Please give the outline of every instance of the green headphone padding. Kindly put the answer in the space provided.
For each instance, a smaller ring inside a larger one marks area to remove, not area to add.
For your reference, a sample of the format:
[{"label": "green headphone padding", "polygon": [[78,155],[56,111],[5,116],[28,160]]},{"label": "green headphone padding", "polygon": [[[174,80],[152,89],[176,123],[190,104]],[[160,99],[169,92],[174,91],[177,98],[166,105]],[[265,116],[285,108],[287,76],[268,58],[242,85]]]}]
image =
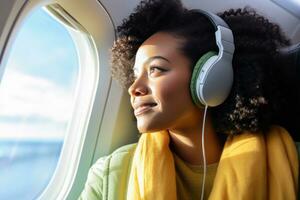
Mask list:
[{"label": "green headphone padding", "polygon": [[197,90],[196,92],[197,84],[197,80],[202,68],[204,68],[203,67],[207,60],[213,56],[217,55],[217,53],[213,51],[210,51],[206,53],[199,59],[194,67],[191,79],[190,85],[191,95],[194,103],[199,107],[204,107],[204,106],[200,101],[197,95]]}]

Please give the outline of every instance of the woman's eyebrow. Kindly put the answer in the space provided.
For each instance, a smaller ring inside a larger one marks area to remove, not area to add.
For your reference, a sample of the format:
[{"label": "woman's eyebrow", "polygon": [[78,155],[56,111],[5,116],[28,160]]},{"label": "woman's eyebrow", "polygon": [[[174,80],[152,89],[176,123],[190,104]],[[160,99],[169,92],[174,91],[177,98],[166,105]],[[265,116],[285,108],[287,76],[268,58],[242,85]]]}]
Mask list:
[{"label": "woman's eyebrow", "polygon": [[[166,61],[170,63],[170,61],[166,58],[162,56],[155,56],[148,58],[143,64],[143,66],[147,65],[152,61],[156,59],[161,59]],[[139,71],[137,67],[133,67],[133,71],[136,72],[138,72]]]},{"label": "woman's eyebrow", "polygon": [[146,65],[150,63],[152,61],[156,59],[162,59],[170,63],[170,61],[166,58],[162,56],[155,56],[148,58],[144,63],[144,65]]}]

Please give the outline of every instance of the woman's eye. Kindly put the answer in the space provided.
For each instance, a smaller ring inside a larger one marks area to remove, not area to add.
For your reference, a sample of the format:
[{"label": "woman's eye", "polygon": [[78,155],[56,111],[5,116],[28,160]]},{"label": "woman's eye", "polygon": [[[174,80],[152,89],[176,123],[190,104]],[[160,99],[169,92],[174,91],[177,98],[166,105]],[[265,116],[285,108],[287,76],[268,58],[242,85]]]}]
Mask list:
[{"label": "woman's eye", "polygon": [[160,67],[155,66],[151,66],[149,70],[149,74],[152,75],[153,75],[164,72],[165,70],[166,72],[166,70]]}]

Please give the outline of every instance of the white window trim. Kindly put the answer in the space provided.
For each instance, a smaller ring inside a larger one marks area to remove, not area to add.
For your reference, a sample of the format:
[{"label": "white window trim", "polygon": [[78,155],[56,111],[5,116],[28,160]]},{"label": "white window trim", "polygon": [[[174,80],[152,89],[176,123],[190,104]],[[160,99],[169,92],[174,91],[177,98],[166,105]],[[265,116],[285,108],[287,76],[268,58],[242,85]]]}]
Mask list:
[{"label": "white window trim", "polygon": [[[73,118],[69,124],[68,130],[62,150],[61,156],[58,163],[57,168],[50,182],[38,199],[44,200],[71,199],[76,199],[82,190],[90,167],[93,162],[96,147],[107,98],[111,84],[111,80],[108,59],[108,50],[112,46],[115,36],[113,25],[109,17],[101,5],[95,0],[75,0],[71,2],[67,0],[34,0],[30,1],[20,0],[16,0],[9,17],[11,18],[5,26],[6,35],[1,33],[1,41],[6,41],[5,48],[10,49],[17,33],[27,15],[35,9],[51,3],[57,3],[73,17],[68,20],[75,19],[87,31],[80,34],[73,34],[70,28],[70,32],[77,46],[80,59],[79,83],[76,92],[77,98],[74,104],[75,108]],[[7,59],[8,56],[4,48],[3,60]],[[99,26],[95,26],[94,21],[99,22]],[[81,41],[90,41],[88,42],[79,42]]]}]

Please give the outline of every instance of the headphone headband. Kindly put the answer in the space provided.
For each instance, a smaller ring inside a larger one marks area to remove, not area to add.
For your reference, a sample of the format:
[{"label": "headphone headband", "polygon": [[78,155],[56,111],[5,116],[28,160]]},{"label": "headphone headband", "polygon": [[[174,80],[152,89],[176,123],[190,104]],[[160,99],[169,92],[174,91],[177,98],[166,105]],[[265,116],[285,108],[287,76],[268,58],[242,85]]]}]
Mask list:
[{"label": "headphone headband", "polygon": [[211,12],[206,11],[199,9],[199,12],[206,16],[212,23],[214,25],[215,29],[216,30],[217,30],[217,26],[222,26],[229,29],[229,27],[225,21],[224,23],[224,20],[217,15]]},{"label": "headphone headband", "polygon": [[233,54],[234,50],[234,41],[232,32],[227,23],[221,18],[217,15],[213,13],[207,11],[201,10],[198,11],[201,13],[209,19],[212,23],[215,29],[216,42],[219,48],[219,54],[221,51],[225,51],[229,53]]}]

